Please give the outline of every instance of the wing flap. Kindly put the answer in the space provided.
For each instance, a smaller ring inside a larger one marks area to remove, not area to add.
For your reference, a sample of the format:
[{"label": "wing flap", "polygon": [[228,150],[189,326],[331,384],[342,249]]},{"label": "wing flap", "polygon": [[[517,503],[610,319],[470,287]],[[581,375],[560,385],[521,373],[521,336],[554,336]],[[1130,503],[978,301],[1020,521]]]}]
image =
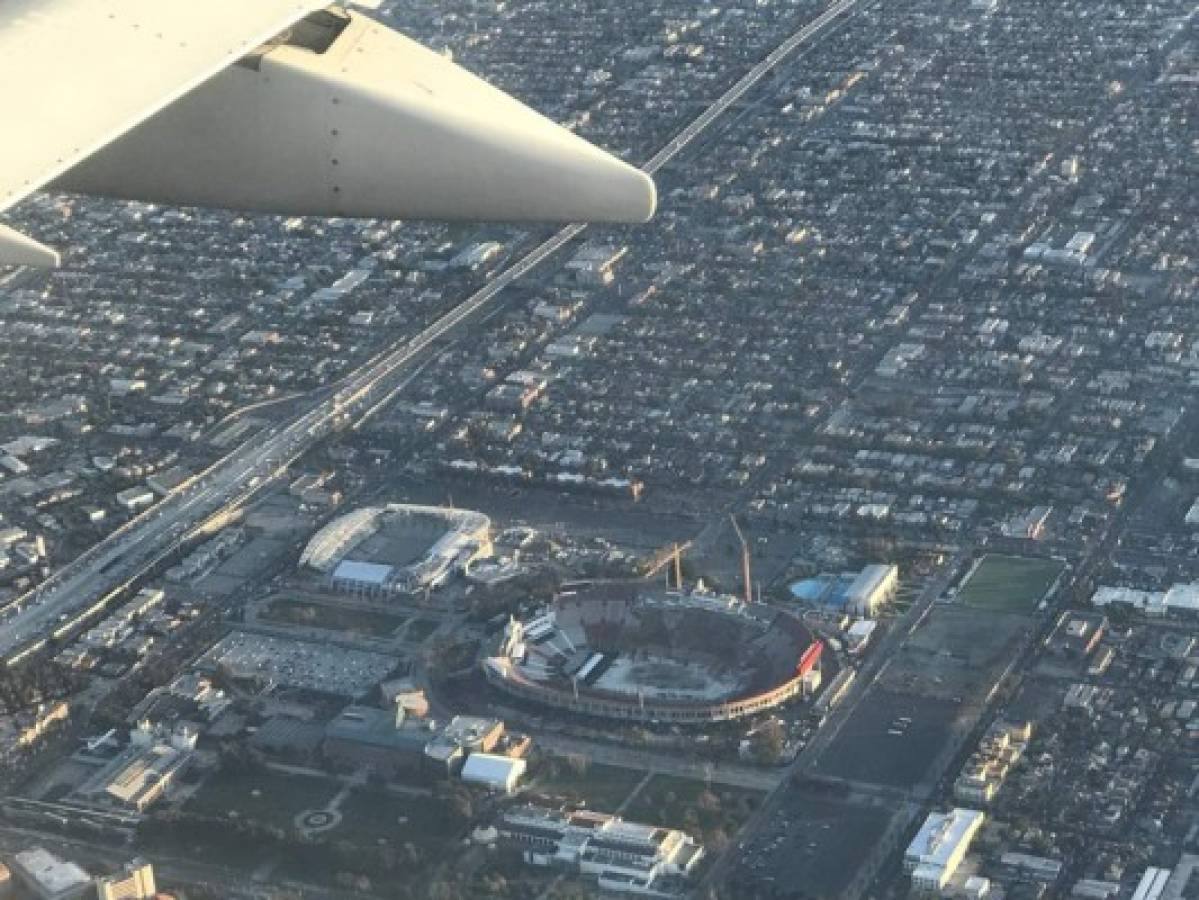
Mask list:
[{"label": "wing flap", "polygon": [[57,184],[73,191],[188,205],[227,207],[286,214],[448,220],[642,222],[651,216],[657,198],[652,180],[644,173],[579,138],[431,50],[365,16],[351,12],[348,24],[321,54],[297,46],[279,46],[262,55],[255,67],[231,67],[70,171]]},{"label": "wing flap", "polygon": [[0,210],[5,210],[311,12],[326,5],[327,0],[202,0],[8,0],[0,5],[0,84],[5,85],[4,134],[0,142]]},{"label": "wing flap", "polygon": [[0,223],[0,266],[31,266],[50,268],[58,266],[60,260],[58,252]]}]

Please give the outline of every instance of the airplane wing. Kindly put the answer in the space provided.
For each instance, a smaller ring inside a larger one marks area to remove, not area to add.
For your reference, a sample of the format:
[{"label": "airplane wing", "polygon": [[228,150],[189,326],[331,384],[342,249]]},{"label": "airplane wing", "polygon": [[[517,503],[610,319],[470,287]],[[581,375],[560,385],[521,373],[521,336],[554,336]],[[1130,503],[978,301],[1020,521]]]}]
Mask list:
[{"label": "airplane wing", "polygon": [[[0,6],[0,84],[5,85],[5,133],[0,139],[0,211],[10,207],[321,5],[317,0],[206,0],[202,3],[165,0],[9,0]],[[38,255],[36,242],[8,231],[0,235],[0,253],[21,264]]]},{"label": "airplane wing", "polygon": [[[45,186],[128,198],[284,213],[409,218],[571,221],[645,221],[656,203],[650,178],[544,118],[442,57],[360,13],[327,6],[322,0],[6,0],[0,3],[0,84],[5,85],[5,133],[0,138],[0,212]],[[0,264],[54,264],[55,252],[0,224]]]}]

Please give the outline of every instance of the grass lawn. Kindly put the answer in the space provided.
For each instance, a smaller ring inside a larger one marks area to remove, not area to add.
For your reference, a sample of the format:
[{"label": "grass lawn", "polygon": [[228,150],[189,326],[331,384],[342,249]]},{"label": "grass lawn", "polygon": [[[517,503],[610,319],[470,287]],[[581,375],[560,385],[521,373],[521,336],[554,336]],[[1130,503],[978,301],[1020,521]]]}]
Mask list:
[{"label": "grass lawn", "polygon": [[259,614],[262,620],[276,623],[344,632],[385,639],[395,633],[406,621],[406,617],[381,611],[349,608],[281,598],[272,600]]},{"label": "grass lawn", "polygon": [[1064,569],[1064,565],[1059,561],[1051,559],[1019,557],[987,554],[959,590],[959,598],[965,606],[989,611],[1022,613],[1033,611]]},{"label": "grass lawn", "polygon": [[759,806],[764,797],[764,792],[714,783],[709,785],[700,780],[677,776],[657,774],[645,785],[625,811],[623,816],[628,820],[648,824],[681,827],[700,838],[706,833],[719,830],[731,838]]},{"label": "grass lawn", "polygon": [[461,830],[447,804],[435,797],[395,795],[380,791],[356,790],[341,803],[342,822],[327,836],[332,840],[344,840],[363,846],[385,842],[393,846],[408,842],[440,849]]},{"label": "grass lawn", "polygon": [[187,803],[187,811],[219,818],[236,814],[239,818],[290,829],[293,825],[295,816],[302,811],[324,807],[339,791],[338,783],[326,779],[270,774],[240,774],[217,772],[206,780],[195,795]]},{"label": "grass lawn", "polygon": [[646,772],[621,767],[592,763],[581,777],[575,775],[562,766],[560,775],[549,775],[543,771],[534,777],[530,787],[530,793],[577,802],[583,802],[589,808],[602,812],[611,812],[620,806],[645,776]]}]

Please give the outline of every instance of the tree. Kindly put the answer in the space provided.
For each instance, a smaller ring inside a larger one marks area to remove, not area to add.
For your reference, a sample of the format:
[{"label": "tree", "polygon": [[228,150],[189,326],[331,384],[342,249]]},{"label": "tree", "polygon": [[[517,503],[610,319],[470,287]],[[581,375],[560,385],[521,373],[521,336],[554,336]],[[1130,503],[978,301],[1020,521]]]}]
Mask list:
[{"label": "tree", "polygon": [[464,824],[472,819],[474,813],[472,797],[468,789],[459,783],[449,783],[438,788],[435,796],[446,805],[452,815]]},{"label": "tree", "polygon": [[719,797],[710,790],[705,790],[696,797],[696,805],[701,811],[713,813],[719,811],[721,806]]},{"label": "tree", "polygon": [[728,848],[730,841],[728,836],[724,830],[720,828],[715,828],[704,833],[703,842],[706,851],[713,856],[717,856],[721,854]]},{"label": "tree", "polygon": [[591,760],[587,755],[580,753],[568,753],[563,757],[567,770],[572,776],[580,778],[586,775],[589,770],[591,764]]},{"label": "tree", "polygon": [[770,719],[756,730],[753,736],[753,752],[754,758],[760,765],[774,765],[779,761],[784,747],[786,738],[782,726],[777,719]]}]

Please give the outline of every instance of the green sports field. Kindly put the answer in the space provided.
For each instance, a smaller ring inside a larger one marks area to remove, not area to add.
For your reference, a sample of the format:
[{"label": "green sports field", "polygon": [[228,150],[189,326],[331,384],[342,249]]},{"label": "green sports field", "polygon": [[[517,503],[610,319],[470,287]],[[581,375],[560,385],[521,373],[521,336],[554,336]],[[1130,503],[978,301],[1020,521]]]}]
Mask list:
[{"label": "green sports field", "polygon": [[963,605],[987,611],[1021,613],[1032,612],[1065,568],[1059,560],[987,554],[958,589],[958,597]]}]

